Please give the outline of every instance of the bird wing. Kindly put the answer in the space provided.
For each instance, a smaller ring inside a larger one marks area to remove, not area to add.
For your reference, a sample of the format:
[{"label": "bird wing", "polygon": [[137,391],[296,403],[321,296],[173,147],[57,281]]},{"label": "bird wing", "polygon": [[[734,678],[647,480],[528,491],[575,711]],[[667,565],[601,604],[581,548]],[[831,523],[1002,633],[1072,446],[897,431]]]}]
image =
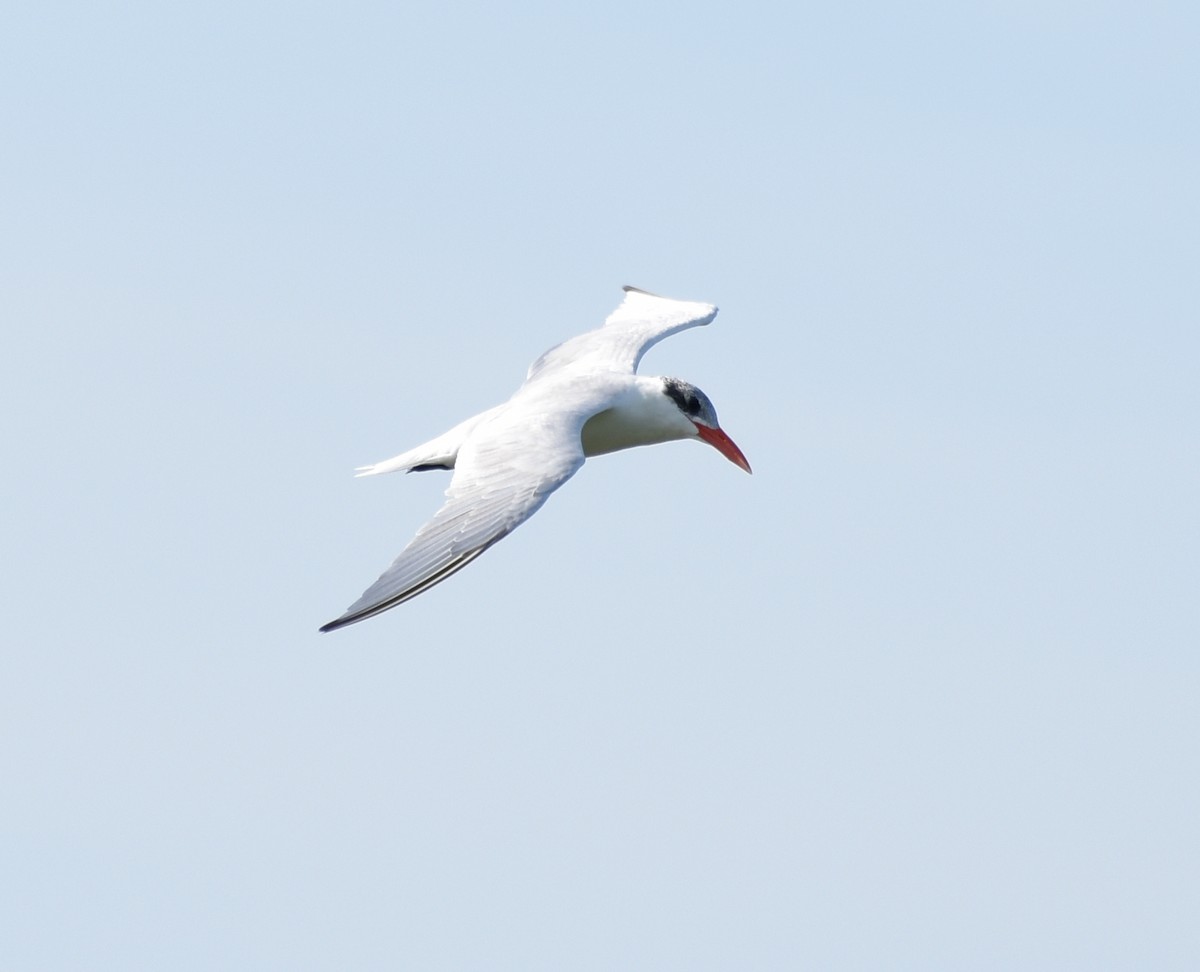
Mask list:
[{"label": "bird wing", "polygon": [[569,408],[524,407],[516,401],[479,424],[460,447],[445,504],[419,531],[391,565],[343,615],[320,628],[327,632],[363,620],[413,598],[464,567],[534,514],[551,494],[584,464],[581,436],[582,425],[600,406],[581,399]]},{"label": "bird wing", "polygon": [[531,365],[527,377],[528,382],[560,369],[633,373],[647,350],[662,339],[682,330],[711,323],[719,308],[711,304],[665,298],[626,285],[624,299],[601,327],[573,338],[547,351]]}]

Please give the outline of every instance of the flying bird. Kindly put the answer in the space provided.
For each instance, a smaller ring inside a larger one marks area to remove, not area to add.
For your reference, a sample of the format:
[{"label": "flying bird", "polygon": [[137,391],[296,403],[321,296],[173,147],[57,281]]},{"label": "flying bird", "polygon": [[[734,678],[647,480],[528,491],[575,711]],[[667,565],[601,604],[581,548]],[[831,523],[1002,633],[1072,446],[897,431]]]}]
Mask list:
[{"label": "flying bird", "polygon": [[742,452],[720,427],[712,402],[698,387],[677,378],[640,376],[635,371],[646,350],[673,333],[712,322],[719,309],[711,304],[669,299],[626,285],[624,299],[601,327],[573,338],[544,352],[530,367],[524,383],[507,402],[469,418],[441,436],[393,458],[356,470],[359,477],[397,471],[454,470],[444,505],[419,531],[387,570],[340,617],[320,627],[324,633],[361,621],[409,600],[456,573],[525,521],[590,457],[628,448],[681,439],[699,439],[749,473],[752,469]]}]

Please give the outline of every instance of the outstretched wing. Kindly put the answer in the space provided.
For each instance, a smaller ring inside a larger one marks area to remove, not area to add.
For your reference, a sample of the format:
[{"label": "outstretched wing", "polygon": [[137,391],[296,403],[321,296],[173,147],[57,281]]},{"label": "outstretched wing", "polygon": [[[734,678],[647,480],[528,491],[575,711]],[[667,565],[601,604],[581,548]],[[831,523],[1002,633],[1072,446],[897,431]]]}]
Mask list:
[{"label": "outstretched wing", "polygon": [[429,523],[425,524],[387,570],[342,615],[319,630],[330,631],[369,618],[414,597],[462,569],[536,512],[550,495],[584,464],[580,430],[590,413],[580,409],[535,414],[520,408],[506,410],[480,424],[460,447],[446,502]]},{"label": "outstretched wing", "polygon": [[665,298],[626,285],[624,300],[600,328],[575,337],[547,351],[530,366],[527,382],[559,369],[602,370],[634,373],[642,357],[649,348],[666,337],[684,329],[709,324],[717,314],[718,308],[711,304]]}]

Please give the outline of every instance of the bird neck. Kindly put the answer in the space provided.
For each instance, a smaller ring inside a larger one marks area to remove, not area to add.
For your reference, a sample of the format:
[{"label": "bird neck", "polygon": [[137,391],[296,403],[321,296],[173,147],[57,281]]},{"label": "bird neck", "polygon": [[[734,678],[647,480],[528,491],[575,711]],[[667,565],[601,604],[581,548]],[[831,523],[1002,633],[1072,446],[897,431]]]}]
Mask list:
[{"label": "bird neck", "polygon": [[588,420],[582,429],[582,442],[585,456],[595,456],[634,447],[662,443],[696,436],[695,427],[663,392],[662,379],[634,376],[634,380],[615,400],[611,405]]}]

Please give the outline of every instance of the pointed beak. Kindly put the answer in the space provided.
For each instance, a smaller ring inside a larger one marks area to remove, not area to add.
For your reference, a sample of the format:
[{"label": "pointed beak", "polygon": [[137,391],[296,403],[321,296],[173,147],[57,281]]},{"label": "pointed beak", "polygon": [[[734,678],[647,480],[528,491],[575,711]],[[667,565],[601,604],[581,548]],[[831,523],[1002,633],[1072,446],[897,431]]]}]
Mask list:
[{"label": "pointed beak", "polygon": [[713,428],[694,422],[701,440],[711,445],[732,462],[737,465],[748,473],[752,472],[750,465],[744,455],[739,448],[726,433],[719,428]]}]

